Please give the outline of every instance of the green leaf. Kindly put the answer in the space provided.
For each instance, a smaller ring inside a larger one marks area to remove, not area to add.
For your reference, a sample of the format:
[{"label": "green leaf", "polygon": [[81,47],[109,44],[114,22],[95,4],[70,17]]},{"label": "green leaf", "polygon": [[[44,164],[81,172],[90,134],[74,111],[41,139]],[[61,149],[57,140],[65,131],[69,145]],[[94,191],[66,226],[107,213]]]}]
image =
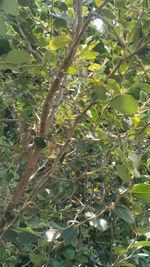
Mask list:
[{"label": "green leaf", "polygon": [[7,255],[8,256],[5,248],[1,246],[0,247],[0,260],[1,262],[6,259]]},{"label": "green leaf", "polygon": [[120,245],[116,246],[116,244],[113,249],[115,252],[115,254],[120,255],[127,253],[128,250],[124,247]]},{"label": "green leaf", "polygon": [[[150,237],[150,230],[148,226],[143,227],[145,226],[140,226],[138,227],[137,228],[137,232],[139,235],[143,235],[147,236],[147,233]],[[140,213],[144,212],[143,211],[142,207],[141,209],[141,212]]]},{"label": "green leaf", "polygon": [[52,262],[52,267],[61,267],[62,265],[63,264],[59,261],[55,260]]},{"label": "green leaf", "polygon": [[101,5],[103,1],[104,0],[95,0],[95,3],[97,7]]},{"label": "green leaf", "polygon": [[[80,254],[77,255],[76,259],[78,260],[79,262],[84,264],[84,266],[87,266],[87,263],[88,263],[88,257],[86,255]],[[82,264],[81,266],[83,266]],[[86,264],[86,265],[85,264]]]},{"label": "green leaf", "polygon": [[73,75],[77,73],[77,69],[74,67],[70,66],[67,71],[68,74]]},{"label": "green leaf", "polygon": [[38,136],[35,138],[35,146],[40,149],[42,149],[46,148],[46,142],[45,138]]},{"label": "green leaf", "polygon": [[67,28],[67,23],[65,19],[57,17],[58,18],[55,18],[53,23],[54,25],[54,27],[59,28]]},{"label": "green leaf", "polygon": [[145,21],[144,22],[142,26],[142,29],[145,35],[148,36],[150,32],[150,19],[148,19]]},{"label": "green leaf", "polygon": [[2,54],[7,54],[10,50],[10,46],[9,41],[5,38],[0,38],[0,56],[4,55]]},{"label": "green leaf", "polygon": [[0,35],[5,35],[6,34],[6,30],[7,30],[4,18],[1,16],[0,19]]},{"label": "green leaf", "polygon": [[66,243],[71,243],[73,241],[77,240],[78,234],[76,229],[72,226],[71,226],[67,228],[61,233],[61,236]]},{"label": "green leaf", "polygon": [[[84,59],[86,58],[87,60],[91,60],[96,58],[99,53],[95,51],[89,51],[87,48],[83,53],[82,52],[80,57]],[[99,70],[99,65],[98,68]]]},{"label": "green leaf", "polygon": [[0,180],[3,180],[3,182],[8,182],[14,178],[14,175],[11,173],[1,170],[0,171]]},{"label": "green leaf", "polygon": [[146,184],[142,183],[141,184],[137,184],[132,187],[132,192],[133,196],[142,201],[149,202],[150,202],[150,184]]},{"label": "green leaf", "polygon": [[30,6],[31,2],[31,0],[18,0],[18,3],[23,6],[26,7],[26,6]]},{"label": "green leaf", "polygon": [[68,35],[64,34],[64,35],[54,37],[51,39],[48,47],[51,49],[56,50],[60,48],[62,48],[66,45],[70,43],[71,39],[72,38]]},{"label": "green leaf", "polygon": [[137,153],[133,151],[132,151],[130,152],[129,153],[129,157],[128,155],[129,158],[132,162],[134,168],[137,169],[139,168],[140,160],[141,162],[141,157],[142,155]]},{"label": "green leaf", "polygon": [[115,109],[121,113],[128,115],[132,115],[136,113],[137,113],[138,109],[138,103],[132,96],[128,95],[119,95],[117,96],[111,100],[111,106]]},{"label": "green leaf", "polygon": [[55,51],[53,50],[47,50],[44,55],[43,60],[43,64],[46,64],[47,63],[51,65],[55,65],[57,62],[57,56]]},{"label": "green leaf", "polygon": [[124,182],[128,182],[130,179],[130,175],[128,169],[123,165],[117,165],[116,168],[118,175]]},{"label": "green leaf", "polygon": [[95,72],[95,71],[100,69],[101,68],[100,64],[96,63],[91,64],[88,68],[89,71]]},{"label": "green leaf", "polygon": [[69,248],[65,251],[64,255],[66,259],[71,260],[75,257],[75,251],[73,249]]},{"label": "green leaf", "polygon": [[134,267],[136,266],[132,264],[127,262],[126,262],[119,264],[118,262],[117,267]]},{"label": "green leaf", "polygon": [[31,262],[33,263],[35,267],[41,267],[44,259],[43,260],[43,255],[41,254],[34,254],[36,253],[32,254],[31,253],[30,258]]},{"label": "green leaf", "polygon": [[11,229],[9,229],[5,232],[4,237],[4,241],[7,242],[12,242],[18,238],[17,233],[17,232]]},{"label": "green leaf", "polygon": [[126,207],[122,205],[123,206],[118,206],[113,209],[114,213],[120,218],[124,220],[126,222],[130,224],[133,224],[135,222],[134,217],[131,213],[131,211]]},{"label": "green leaf", "polygon": [[150,241],[136,241],[138,242],[134,242],[131,247],[150,247]]},{"label": "green leaf", "polygon": [[103,15],[107,18],[111,19],[115,19],[115,15],[113,13],[110,9],[103,9]]},{"label": "green leaf", "polygon": [[58,1],[57,1],[54,3],[54,7],[58,8],[59,10],[63,12],[63,11],[67,11],[67,6],[64,2]]},{"label": "green leaf", "polygon": [[22,230],[18,235],[18,240],[20,243],[21,244],[25,245],[29,245],[34,243],[38,240],[39,236],[37,233],[36,235],[25,231],[24,230],[23,228],[19,229]]},{"label": "green leaf", "polygon": [[8,13],[15,16],[17,15],[17,0],[3,0],[1,4],[0,5],[0,10],[2,10],[6,13]]},{"label": "green leaf", "polygon": [[14,49],[12,50],[8,53],[6,58],[6,62],[11,64],[18,65],[26,63],[29,63],[31,58],[30,54],[22,50],[18,50]]},{"label": "green leaf", "polygon": [[120,93],[120,87],[116,80],[112,79],[109,79],[107,84],[108,90],[113,90],[116,94]]},{"label": "green leaf", "polygon": [[97,98],[101,100],[105,100],[106,98],[106,88],[103,84],[101,85],[94,85],[93,83],[94,88],[93,86],[94,92],[96,94]]},{"label": "green leaf", "polygon": [[134,83],[128,90],[129,93],[133,93],[134,95],[140,91],[141,90],[146,91],[144,92],[150,93],[150,85],[146,83]]}]

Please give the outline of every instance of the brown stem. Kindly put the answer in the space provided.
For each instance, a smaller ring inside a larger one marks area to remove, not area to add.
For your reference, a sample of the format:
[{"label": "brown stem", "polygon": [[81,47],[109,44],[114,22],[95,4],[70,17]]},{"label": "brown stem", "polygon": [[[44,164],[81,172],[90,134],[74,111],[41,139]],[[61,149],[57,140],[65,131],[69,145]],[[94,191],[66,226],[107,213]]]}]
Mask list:
[{"label": "brown stem", "polygon": [[[65,77],[67,69],[71,65],[75,55],[77,48],[78,45],[82,36],[91,20],[94,14],[90,14],[86,20],[82,28],[76,38],[73,39],[70,48],[68,55],[64,61],[61,68],[56,77],[53,83],[45,100],[43,107],[41,118],[40,131],[40,135],[41,137],[45,137],[47,133],[49,125],[50,111],[53,105],[53,102],[55,94],[60,88],[61,85],[64,77]],[[19,202],[21,196],[25,190],[25,189],[28,184],[30,178],[33,173],[41,153],[41,149],[39,149],[35,148],[35,149],[30,160],[29,161],[24,173],[21,178],[14,193],[5,210],[5,214],[0,219],[0,228],[4,228],[2,230],[2,235],[5,230],[5,226],[7,223],[8,216],[6,215],[9,214],[16,207]],[[20,31],[20,36],[21,34],[22,38],[28,41],[23,31]],[[56,167],[59,161],[59,157],[55,163]],[[69,140],[66,145],[67,146],[68,146],[70,139]],[[31,48],[33,47],[30,47],[30,43],[28,43],[30,49]],[[75,120],[75,127],[77,122]],[[105,3],[110,1],[104,1]],[[64,149],[61,153],[63,153]]]},{"label": "brown stem", "polygon": [[147,46],[150,42],[149,38],[146,42],[145,40],[145,43],[144,43],[138,48],[134,51],[133,52],[129,52],[131,53],[125,57],[124,56],[124,61],[128,59],[137,54]]},{"label": "brown stem", "polygon": [[[40,131],[40,135],[41,137],[45,137],[47,133],[49,125],[49,113],[52,106],[55,94],[59,89],[66,74],[66,72],[68,68],[71,64],[75,55],[76,51],[82,35],[86,29],[90,21],[89,18],[88,18],[82,28],[79,35],[77,36],[75,40],[72,41],[68,55],[64,61],[60,70],[58,73],[56,78],[53,83],[45,100],[43,107],[41,119]],[[25,171],[18,184],[16,190],[8,204],[5,210],[5,213],[0,220],[0,227],[2,228],[6,225],[7,221],[7,214],[9,214],[16,206],[19,202],[20,198],[29,182],[30,177],[33,173],[41,153],[41,149],[38,149],[36,147],[31,158],[25,170]]]},{"label": "brown stem", "polygon": [[[79,121],[81,120],[81,119],[86,113],[95,103],[95,101],[94,101],[90,103],[80,115],[76,118],[72,127],[70,130],[68,137],[65,144],[64,145],[61,149],[59,153],[52,166],[48,172],[50,176],[52,176],[56,170],[57,167],[60,161],[60,160],[68,148],[69,145],[72,137],[73,136]],[[33,195],[27,199],[26,203],[31,202],[34,200],[38,193],[42,191],[45,187],[45,186],[49,179],[49,176],[48,178],[41,182],[33,189],[34,193],[30,194]]]},{"label": "brown stem", "polygon": [[20,197],[24,191],[28,183],[29,179],[33,172],[36,164],[40,156],[41,150],[36,148],[34,151],[30,160],[22,177],[19,183],[18,184],[16,191],[12,198],[8,204],[8,209],[12,209],[17,205],[18,201],[20,198]]}]

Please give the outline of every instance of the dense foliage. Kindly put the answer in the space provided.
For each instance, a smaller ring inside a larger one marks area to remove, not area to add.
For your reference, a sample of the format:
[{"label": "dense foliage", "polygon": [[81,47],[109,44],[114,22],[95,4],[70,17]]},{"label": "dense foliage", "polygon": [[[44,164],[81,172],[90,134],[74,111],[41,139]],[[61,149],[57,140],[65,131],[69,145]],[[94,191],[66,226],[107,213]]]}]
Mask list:
[{"label": "dense foliage", "polygon": [[0,187],[1,201],[0,210],[1,216],[0,225],[1,231],[0,260],[1,266],[8,267],[30,266],[41,267],[96,267],[100,266],[107,267],[131,267],[135,266],[146,267],[150,266],[150,232],[149,228],[150,216],[149,204],[150,200],[150,92],[150,0],[75,0],[17,0],[0,0],[0,159]]}]

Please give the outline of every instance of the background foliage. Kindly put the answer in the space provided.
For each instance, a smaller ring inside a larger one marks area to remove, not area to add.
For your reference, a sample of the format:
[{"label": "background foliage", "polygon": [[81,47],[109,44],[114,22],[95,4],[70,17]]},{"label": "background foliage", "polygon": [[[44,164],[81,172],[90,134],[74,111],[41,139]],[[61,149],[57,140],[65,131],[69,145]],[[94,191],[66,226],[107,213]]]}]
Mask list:
[{"label": "background foliage", "polygon": [[[36,0],[0,0],[0,152],[0,173],[1,215],[5,222],[5,227],[2,226],[1,236],[0,257],[1,266],[8,267],[30,266],[73,267],[123,266],[130,267],[136,266],[145,267],[150,266],[150,233],[149,229],[150,175],[150,113],[149,109],[150,105],[150,21],[149,17],[150,7],[150,0],[112,0],[108,1],[98,0],[86,0],[80,7],[79,1],[67,0],[62,1]],[[12,198],[15,194],[17,186],[26,168],[32,169],[30,161],[34,148],[41,154],[37,164],[33,171],[28,184],[16,205],[8,212],[7,203],[11,203]],[[60,85],[53,96],[53,104],[50,110],[49,122],[50,126],[46,134],[40,134],[41,116],[45,99],[55,84],[56,79],[60,80],[63,75]],[[65,61],[70,52],[73,40],[77,40],[83,25],[86,20],[88,25],[83,31],[76,49],[74,44],[73,58]],[[81,17],[79,15],[78,7],[82,8]],[[61,67],[66,63],[66,69]]]}]

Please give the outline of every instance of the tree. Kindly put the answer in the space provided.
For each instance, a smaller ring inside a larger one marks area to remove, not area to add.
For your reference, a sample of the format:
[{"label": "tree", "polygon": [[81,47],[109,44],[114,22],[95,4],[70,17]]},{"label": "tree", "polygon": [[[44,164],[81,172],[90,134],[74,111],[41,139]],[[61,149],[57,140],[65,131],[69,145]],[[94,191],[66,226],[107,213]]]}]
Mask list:
[{"label": "tree", "polygon": [[[150,163],[149,156],[149,135],[150,131],[149,110],[150,81],[149,64],[149,49],[150,41],[149,16],[150,4],[149,0],[136,0],[130,1],[114,0],[77,1],[3,0],[0,3],[0,50],[1,92],[0,102],[1,118],[1,134],[0,138],[1,154],[1,169],[0,173],[2,202],[0,223],[2,244],[0,248],[1,262],[7,266],[75,266],[149,266],[149,249],[150,243],[148,239],[148,203],[150,199],[149,170]],[[100,29],[94,25],[98,22],[102,23]]]}]

